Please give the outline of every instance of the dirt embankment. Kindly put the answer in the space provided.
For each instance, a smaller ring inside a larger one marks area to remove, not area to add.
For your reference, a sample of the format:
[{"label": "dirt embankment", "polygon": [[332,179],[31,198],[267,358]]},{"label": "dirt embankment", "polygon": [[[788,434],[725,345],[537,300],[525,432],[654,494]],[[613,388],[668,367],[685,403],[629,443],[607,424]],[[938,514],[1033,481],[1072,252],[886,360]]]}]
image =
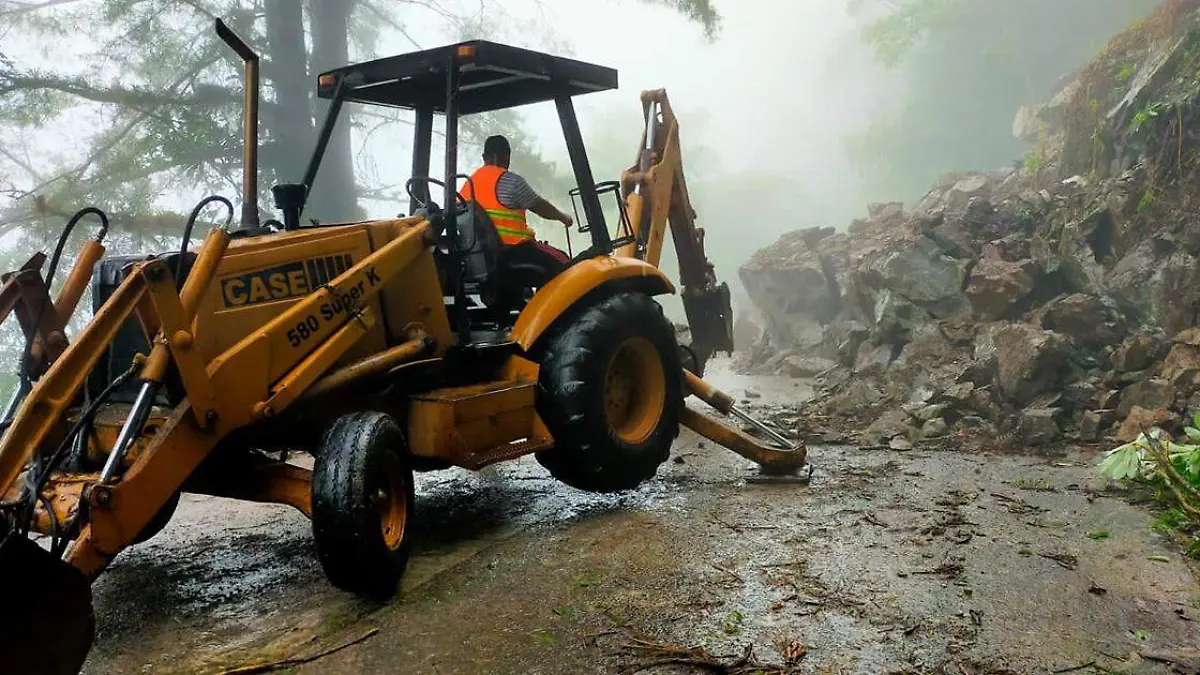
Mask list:
[{"label": "dirt embankment", "polygon": [[1174,425],[1200,402],[1200,215],[1193,203],[1200,184],[1200,1],[1174,0],[1112,42],[1094,62],[1070,78],[1050,102],[1018,113],[1013,131],[1033,144],[1019,168],[947,176],[910,210],[897,203],[877,204],[844,232],[817,227],[791,232],[744,264],[739,273],[757,311],[740,319],[740,334],[761,334],[740,361],[748,371],[820,377],[823,390],[803,427],[821,437],[842,436],[848,428],[855,442],[903,447],[927,439],[959,436],[1031,446],[1061,441],[1130,440],[1147,425]]}]

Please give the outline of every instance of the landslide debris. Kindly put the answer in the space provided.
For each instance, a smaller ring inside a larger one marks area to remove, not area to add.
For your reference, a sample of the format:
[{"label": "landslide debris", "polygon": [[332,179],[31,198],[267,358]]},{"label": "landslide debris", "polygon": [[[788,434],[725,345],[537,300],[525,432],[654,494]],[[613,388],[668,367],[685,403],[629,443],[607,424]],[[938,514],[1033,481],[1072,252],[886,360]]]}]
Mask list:
[{"label": "landslide debris", "polygon": [[1071,441],[1131,440],[1145,424],[1169,426],[1200,406],[1200,242],[1200,28],[1200,0],[1172,0],[1112,42],[1096,60],[1067,79],[1049,103],[1017,112],[1014,133],[1032,143],[1030,153],[1012,169],[944,176],[912,209],[898,203],[874,204],[847,228],[811,227],[787,233],[740,268],[739,275],[754,307],[738,316],[739,366],[746,371],[818,378],[819,393],[797,424],[808,435],[851,433],[861,444],[894,446],[938,439],[973,439],[1024,447]]}]

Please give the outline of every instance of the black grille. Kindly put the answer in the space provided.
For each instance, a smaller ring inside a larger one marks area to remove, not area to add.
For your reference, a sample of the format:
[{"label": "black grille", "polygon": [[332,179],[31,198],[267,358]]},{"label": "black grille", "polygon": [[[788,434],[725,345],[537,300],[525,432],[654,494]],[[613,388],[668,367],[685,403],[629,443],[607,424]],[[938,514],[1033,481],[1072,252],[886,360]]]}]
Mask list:
[{"label": "black grille", "polygon": [[[114,340],[101,356],[88,378],[87,387],[91,398],[98,396],[109,383],[128,369],[136,353],[149,354],[149,342],[135,313],[121,327]],[[96,266],[91,283],[93,313],[97,312],[124,280],[124,268],[130,264],[148,259],[146,256],[116,256],[103,259]],[[178,399],[177,395],[180,390],[177,373],[172,369],[168,376],[165,391],[161,390],[155,404],[168,405]],[[141,383],[134,377],[112,393],[110,400],[114,402],[132,403]],[[154,255],[149,258],[165,260],[169,269],[173,270],[179,257],[179,253]],[[183,275],[186,279],[196,255],[189,252],[184,259]]]}]

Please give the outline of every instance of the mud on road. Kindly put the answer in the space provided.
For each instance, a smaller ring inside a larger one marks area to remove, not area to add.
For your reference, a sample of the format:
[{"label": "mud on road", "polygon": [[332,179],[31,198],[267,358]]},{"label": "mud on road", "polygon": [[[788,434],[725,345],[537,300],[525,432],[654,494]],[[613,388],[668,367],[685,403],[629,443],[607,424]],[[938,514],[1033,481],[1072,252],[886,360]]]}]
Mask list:
[{"label": "mud on road", "polygon": [[[927,450],[900,452],[827,446],[811,447],[812,484],[759,482],[752,465],[684,430],[658,477],[627,495],[584,494],[555,482],[531,457],[478,473],[451,471],[419,476],[414,555],[399,596],[384,606],[368,604],[329,586],[320,571],[306,518],[283,507],[244,504],[211,498],[186,496],[173,522],[157,538],[124,552],[95,586],[100,635],[84,673],[213,673],[309,656],[355,641],[344,649],[290,669],[298,673],[630,673],[654,660],[636,641],[704,646],[712,655],[736,657],[751,645],[756,659],[808,673],[920,673],[1185,672],[1200,643],[1198,570],[1154,524],[1154,514],[1111,489],[1092,469],[1099,453],[1080,450],[1054,456],[1006,456]],[[712,379],[735,393],[750,385],[763,395],[751,405],[796,404],[809,393],[796,380],[739,379],[716,364]],[[650,668],[647,673],[692,671]]]}]

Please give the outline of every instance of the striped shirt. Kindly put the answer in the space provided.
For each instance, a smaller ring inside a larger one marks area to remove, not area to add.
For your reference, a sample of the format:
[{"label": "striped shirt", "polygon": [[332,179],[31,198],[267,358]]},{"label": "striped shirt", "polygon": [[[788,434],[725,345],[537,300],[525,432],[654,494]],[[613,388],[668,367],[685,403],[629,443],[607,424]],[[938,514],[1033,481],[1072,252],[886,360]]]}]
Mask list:
[{"label": "striped shirt", "polygon": [[511,171],[505,171],[498,180],[496,188],[496,199],[506,208],[517,210],[529,210],[540,197],[522,176]]}]

